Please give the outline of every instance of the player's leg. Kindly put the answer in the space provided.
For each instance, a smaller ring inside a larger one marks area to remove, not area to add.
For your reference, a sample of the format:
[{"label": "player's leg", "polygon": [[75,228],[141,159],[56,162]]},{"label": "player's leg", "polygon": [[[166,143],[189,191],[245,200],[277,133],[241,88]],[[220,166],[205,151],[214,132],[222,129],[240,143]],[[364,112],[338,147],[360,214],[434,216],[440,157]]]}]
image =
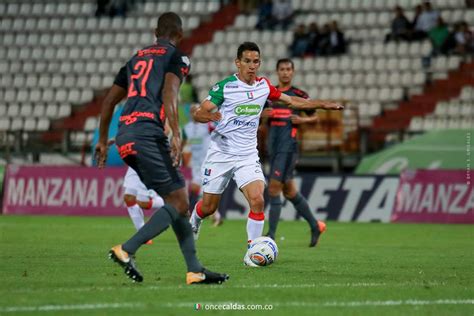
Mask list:
[{"label": "player's leg", "polygon": [[262,236],[264,223],[264,197],[263,197],[265,186],[265,180],[258,155],[256,152],[255,154],[245,159],[240,159],[236,161],[236,166],[234,172],[234,179],[237,185],[246,198],[249,204],[250,210],[247,222],[247,240],[250,241],[258,237]]},{"label": "player's leg", "polygon": [[147,190],[146,189],[145,185],[141,182],[137,173],[129,166],[125,175],[123,184],[124,190],[124,201],[127,207],[127,210],[132,221],[136,229],[139,230],[144,224],[144,214],[141,206],[137,204],[137,196],[139,191]]},{"label": "player's leg", "polygon": [[307,201],[297,190],[293,179],[290,179],[285,182],[283,189],[283,193],[286,199],[292,203],[299,215],[305,219],[309,225],[311,229],[311,234],[310,247],[314,247],[317,243],[321,234],[325,231],[326,227],[325,223],[321,221],[317,221],[313,215]]},{"label": "player's leg", "polygon": [[234,156],[216,152],[208,151],[206,158],[201,168],[203,196],[202,200],[199,200],[194,207],[190,220],[196,240],[198,238],[201,225],[203,219],[213,214],[217,210],[220,200],[221,195],[227,186],[232,176],[234,167],[235,165]]},{"label": "player's leg", "polygon": [[262,236],[264,224],[264,200],[263,195],[265,187],[265,182],[261,180],[256,180],[247,184],[241,188],[242,191],[249,204],[250,209],[247,222],[247,238],[248,242],[249,242],[261,236]]},{"label": "player's leg", "polygon": [[282,206],[281,194],[285,180],[293,171],[293,160],[294,154],[290,152],[278,152],[272,155],[270,174],[269,176],[270,180],[268,190],[270,202],[269,219],[269,230],[266,235],[274,239],[276,234],[277,227],[280,219]]},{"label": "player's leg", "polygon": [[[177,168],[173,167],[167,143],[151,137],[136,137],[132,139],[117,137],[117,144],[132,144],[131,150],[127,146],[127,153],[133,153],[122,158],[136,170],[143,183],[148,187],[152,188],[164,198],[165,205],[154,213],[150,219],[138,232],[122,245],[114,247],[111,252],[112,259],[119,259],[121,265],[125,267],[125,271],[132,279],[142,282],[143,278],[136,268],[131,258],[144,242],[164,232],[171,224],[176,235],[188,269],[187,283],[220,283],[228,279],[227,275],[214,273],[204,269],[197,258],[192,232],[187,216],[189,205],[183,177]],[[133,266],[128,263],[132,262]]]},{"label": "player's leg", "polygon": [[269,228],[266,236],[271,237],[269,238],[275,239],[276,232],[281,213],[282,205],[281,195],[283,184],[279,181],[270,177],[268,188],[269,199],[270,201],[269,218]]},{"label": "player's leg", "polygon": [[144,216],[143,212],[141,208],[137,203],[136,198],[136,192],[131,194],[130,189],[124,188],[127,190],[124,195],[124,201],[127,207],[127,210],[131,220],[136,230],[139,230],[144,224]]},{"label": "player's leg", "polygon": [[195,241],[199,238],[199,235],[202,222],[205,218],[215,213],[218,207],[221,198],[221,194],[216,194],[204,192],[201,200],[196,203],[190,218],[190,222],[193,232]]}]

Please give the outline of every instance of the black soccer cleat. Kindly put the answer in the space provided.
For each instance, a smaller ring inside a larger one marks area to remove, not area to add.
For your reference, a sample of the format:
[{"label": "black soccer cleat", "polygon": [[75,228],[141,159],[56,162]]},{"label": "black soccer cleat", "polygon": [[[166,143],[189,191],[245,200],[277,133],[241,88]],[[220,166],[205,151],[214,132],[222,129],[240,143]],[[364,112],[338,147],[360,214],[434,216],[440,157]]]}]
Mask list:
[{"label": "black soccer cleat", "polygon": [[135,262],[134,257],[129,255],[126,251],[123,250],[121,245],[117,245],[112,248],[109,252],[109,258],[118,264],[123,268],[126,275],[134,282],[143,282],[143,277],[136,266]]},{"label": "black soccer cleat", "polygon": [[320,237],[326,230],[326,224],[323,222],[318,220],[317,223],[317,230],[312,230],[311,233],[311,240],[309,246],[310,247],[315,247],[318,243]]},{"label": "black soccer cleat", "polygon": [[186,276],[186,282],[188,285],[193,284],[220,284],[228,280],[230,275],[218,273],[210,271],[204,268],[202,272],[188,272]]}]

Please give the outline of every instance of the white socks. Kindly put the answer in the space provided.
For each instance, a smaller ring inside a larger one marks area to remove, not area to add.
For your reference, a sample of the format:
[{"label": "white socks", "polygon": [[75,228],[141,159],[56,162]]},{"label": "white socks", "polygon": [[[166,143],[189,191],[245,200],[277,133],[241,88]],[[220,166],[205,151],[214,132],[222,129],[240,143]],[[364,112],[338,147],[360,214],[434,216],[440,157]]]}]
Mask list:
[{"label": "white socks", "polygon": [[135,205],[128,207],[127,208],[129,215],[137,231],[142,227],[144,226],[144,215],[142,210],[137,203]]},{"label": "white socks", "polygon": [[255,213],[251,210],[249,213],[247,224],[247,232],[248,238],[247,238],[249,242],[254,240],[255,239],[262,236],[263,232],[264,224],[264,214],[263,212],[259,213]]}]

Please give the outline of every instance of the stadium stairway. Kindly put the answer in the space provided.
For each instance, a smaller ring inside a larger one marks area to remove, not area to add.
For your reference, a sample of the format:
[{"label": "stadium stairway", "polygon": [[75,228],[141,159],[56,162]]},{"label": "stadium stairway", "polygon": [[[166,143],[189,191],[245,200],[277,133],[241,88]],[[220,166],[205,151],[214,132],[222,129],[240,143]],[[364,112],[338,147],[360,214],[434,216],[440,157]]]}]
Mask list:
[{"label": "stadium stairway", "polygon": [[387,132],[401,131],[407,128],[412,117],[417,116],[424,116],[433,112],[437,102],[447,100],[459,95],[462,87],[467,85],[474,86],[474,62],[462,64],[457,70],[450,71],[447,78],[433,81],[431,84],[427,85],[421,94],[412,96],[409,100],[400,102],[398,108],[391,110],[386,110],[384,114],[374,119],[371,128],[374,131],[381,131],[375,135],[374,141],[383,141]]},{"label": "stadium stairway", "polygon": [[[184,39],[180,45],[180,49],[190,55],[195,45],[212,41],[214,32],[224,29],[228,26],[233,24],[236,17],[239,13],[238,6],[234,3],[229,3],[221,8],[210,16],[209,21],[203,22],[196,28],[192,30],[191,34]],[[96,116],[100,114],[102,100],[105,96],[106,91],[102,91],[89,102],[81,106],[76,106],[69,117],[52,122],[52,127],[50,132],[44,133],[43,140],[47,142],[59,142],[63,139],[65,130],[82,130],[88,117],[92,116]]]}]

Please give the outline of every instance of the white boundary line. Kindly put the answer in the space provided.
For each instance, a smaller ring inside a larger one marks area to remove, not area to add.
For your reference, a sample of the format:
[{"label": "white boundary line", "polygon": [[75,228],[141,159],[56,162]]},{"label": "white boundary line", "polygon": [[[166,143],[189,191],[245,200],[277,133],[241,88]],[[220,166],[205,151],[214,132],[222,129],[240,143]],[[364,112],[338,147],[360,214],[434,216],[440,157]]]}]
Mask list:
[{"label": "white boundary line", "polygon": [[[268,304],[274,307],[295,307],[299,308],[314,307],[349,307],[347,308],[366,307],[415,306],[446,305],[474,305],[474,299],[453,299],[421,300],[411,299],[409,300],[396,300],[374,301],[339,301],[315,303],[307,302],[293,302],[279,303],[279,302]],[[117,309],[122,308],[141,308],[145,304],[135,303],[99,303],[97,304],[56,305],[28,306],[13,306],[0,308],[0,313],[29,312],[43,312],[54,311],[77,310]],[[177,303],[152,304],[151,307],[172,308],[187,308],[191,309],[196,306],[196,302],[181,302]],[[233,302],[198,302],[202,305],[229,305],[233,304],[246,305],[257,305],[253,303]]]},{"label": "white boundary line", "polygon": [[45,312],[54,311],[77,310],[86,310],[109,309],[134,308],[143,306],[143,304],[137,303],[100,303],[96,304],[87,304],[65,305],[53,305],[31,306],[24,306],[0,307],[0,313],[19,312]]},{"label": "white boundary line", "polygon": [[[351,288],[376,287],[393,287],[416,286],[444,286],[447,284],[443,282],[414,282],[386,283],[364,282],[352,283],[324,283],[318,284],[314,283],[306,284],[267,284],[245,285],[246,284],[236,285],[225,284],[223,285],[212,285],[206,286],[206,289],[279,289],[287,289],[291,288],[295,289],[304,288],[320,288],[343,287]],[[48,293],[53,292],[104,292],[109,291],[134,290],[184,290],[188,289],[192,290],[199,289],[203,287],[186,285],[166,286],[153,285],[147,286],[134,285],[130,283],[130,286],[118,287],[88,287],[68,288],[36,289],[32,289],[10,290],[5,292],[6,294],[11,293],[30,293],[47,291]]]}]

